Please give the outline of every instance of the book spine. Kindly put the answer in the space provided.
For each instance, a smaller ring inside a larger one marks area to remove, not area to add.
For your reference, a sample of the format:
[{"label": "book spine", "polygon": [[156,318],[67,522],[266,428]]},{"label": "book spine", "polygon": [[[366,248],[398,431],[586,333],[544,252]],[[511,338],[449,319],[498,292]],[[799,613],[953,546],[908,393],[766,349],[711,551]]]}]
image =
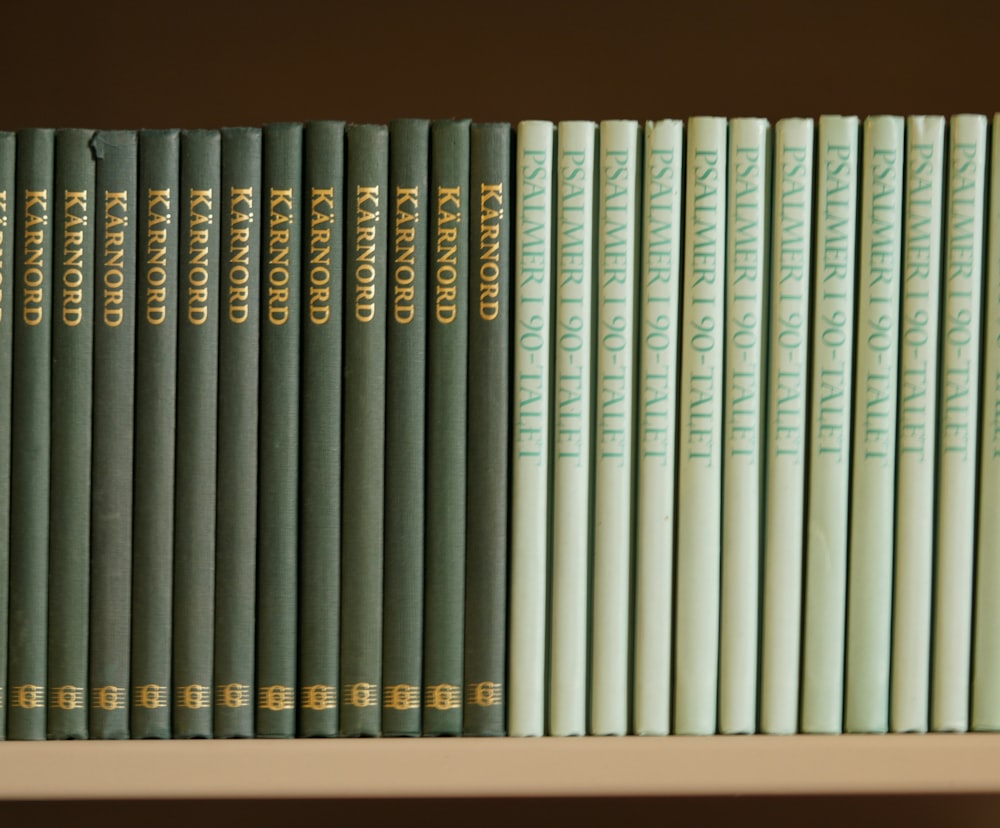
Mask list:
[{"label": "book spine", "polygon": [[139,133],[136,348],[135,357],[135,458],[133,552],[133,578],[130,729],[133,738],[171,738],[170,695],[173,581],[174,499],[177,349],[180,139],[178,130],[144,130]]},{"label": "book spine", "polygon": [[975,731],[1000,731],[1000,509],[995,508],[1000,499],[1000,137],[1000,114],[996,114],[991,125],[991,172],[989,177],[988,250],[984,272],[984,303],[981,405],[982,427],[979,462],[975,601],[970,726]]},{"label": "book spine", "polygon": [[467,515],[463,733],[470,736],[504,736],[506,725],[506,621],[509,475],[510,281],[510,211],[506,208],[511,198],[511,128],[508,123],[473,124],[470,131],[471,255],[470,293],[469,340]]},{"label": "book spine", "polygon": [[940,116],[913,116],[907,119],[905,204],[899,362],[900,395],[898,413],[893,616],[892,625],[890,728],[896,732],[926,732],[929,708],[932,581],[934,549],[936,390],[938,383],[938,344],[942,238],[942,208],[944,173],[946,168],[945,119]]},{"label": "book spine", "polygon": [[89,737],[101,739],[129,739],[128,687],[130,677],[134,410],[136,274],[137,137],[135,131],[97,132],[92,142],[97,161],[96,301],[102,312],[95,320],[94,345],[92,464],[101,473],[92,475],[91,542],[90,660],[89,681],[90,690]]},{"label": "book spine", "polygon": [[513,382],[511,456],[510,619],[508,694],[508,730],[511,736],[542,736],[545,729],[546,612],[548,587],[550,395],[554,125],[547,121],[522,121],[517,128],[515,193],[516,197],[513,302]]},{"label": "book spine", "polygon": [[470,129],[469,120],[435,121],[431,126],[430,196],[434,221],[429,242],[433,309],[427,308],[425,548],[422,735],[460,735],[462,731],[461,689],[463,678],[466,514],[468,305],[469,275],[469,151]]},{"label": "book spine", "polygon": [[688,123],[685,242],[678,442],[678,503],[676,585],[675,688],[674,731],[683,734],[711,734],[717,729],[721,530],[722,403],[724,347],[727,123],[724,118],[694,117]]},{"label": "book spine", "polygon": [[633,700],[633,728],[638,735],[663,735],[670,732],[673,592],[674,512],[676,457],[675,445],[677,392],[679,299],[681,251],[683,148],[683,121],[665,120],[646,123],[644,149],[641,267],[638,340],[639,357],[636,396],[636,513],[635,652]]},{"label": "book spine", "polygon": [[592,439],[592,350],[595,244],[595,208],[597,192],[596,124],[588,121],[567,121],[559,123],[555,167],[558,181],[555,212],[556,235],[553,254],[556,268],[553,349],[552,483],[551,606],[549,621],[549,664],[548,733],[558,736],[585,735],[587,716],[589,594]]},{"label": "book spine", "polygon": [[340,638],[341,478],[342,336],[344,244],[344,123],[334,121],[310,122],[304,129],[303,197],[309,205],[308,245],[303,238],[303,257],[309,295],[302,319],[301,476],[299,491],[301,585],[298,736],[329,737],[339,734],[338,698]]},{"label": "book spine", "polygon": [[779,120],[775,128],[773,166],[771,256],[770,260],[769,331],[765,470],[761,658],[760,685],[760,730],[767,733],[793,734],[798,728],[802,573],[806,500],[808,351],[811,286],[810,270],[814,164],[814,133],[812,120],[795,118]]},{"label": "book spine", "polygon": [[301,248],[302,125],[295,123],[270,124],[263,128],[263,194],[267,220],[267,241],[261,240],[261,314],[259,386],[257,614],[255,636],[256,713],[255,731],[256,737],[292,738],[295,734],[296,721],[298,542],[299,379],[302,293]]},{"label": "book spine", "polygon": [[11,471],[8,659],[8,705],[7,738],[15,740],[41,740],[46,738],[46,661],[50,479],[50,410],[53,258],[55,243],[52,237],[55,213],[59,208],[54,186],[54,130],[29,129],[18,132],[14,234],[15,251]]},{"label": "book spine", "polygon": [[765,416],[765,340],[768,287],[768,224],[770,161],[770,127],[765,119],[738,118],[731,120],[728,164],[727,259],[725,291],[725,362],[722,518],[722,559],[718,728],[721,733],[753,733],[756,729],[757,710],[759,582],[762,531],[763,439]]},{"label": "book spine", "polygon": [[[0,633],[0,741],[7,739],[7,686],[9,607],[10,522],[13,338],[13,290],[0,290],[0,622],[2,626]],[[14,276],[14,258],[16,183],[16,134],[4,130],[0,135],[0,284],[10,284]]]},{"label": "book spine", "polygon": [[850,732],[885,732],[888,728],[893,543],[898,355],[904,155],[904,120],[895,116],[868,116],[864,124],[860,237],[859,241],[853,451],[851,494],[844,728]]},{"label": "book spine", "polygon": [[600,126],[598,215],[594,351],[595,374],[593,551],[590,733],[596,735],[624,735],[629,727],[630,631],[632,556],[632,488],[634,439],[635,323],[638,270],[637,252],[640,136],[637,122],[628,121],[603,121]]},{"label": "book spine", "polygon": [[392,208],[392,250],[388,265],[390,295],[386,301],[386,362],[384,611],[382,685],[382,733],[391,736],[420,736],[423,619],[426,335],[427,327],[427,241],[429,141],[429,121],[416,119],[397,120],[390,124],[389,192]]},{"label": "book spine", "polygon": [[988,161],[987,119],[981,115],[955,115],[950,123],[947,209],[945,215],[946,237],[943,280],[938,444],[936,538],[937,555],[934,576],[934,612],[931,729],[937,731],[968,731],[972,642],[972,609],[974,579],[977,457],[978,451],[978,402],[980,394],[980,364],[986,173]]},{"label": "book spine", "polygon": [[228,128],[221,130],[221,181],[216,207],[220,228],[218,320],[218,377],[214,629],[213,682],[213,732],[216,739],[254,736],[253,704],[256,566],[259,357],[261,314],[260,276],[262,197],[262,134],[259,128]]},{"label": "book spine", "polygon": [[55,189],[52,201],[54,246],[59,252],[53,262],[53,303],[62,310],[52,316],[51,457],[49,531],[49,582],[47,662],[48,704],[46,727],[48,739],[87,738],[86,692],[88,635],[92,385],[94,301],[94,206],[95,164],[89,144],[93,134],[89,129],[59,130],[55,140]]},{"label": "book spine", "polygon": [[381,731],[380,701],[382,657],[386,352],[388,222],[391,200],[388,188],[388,131],[384,125],[349,125],[346,131],[347,155],[347,202],[351,214],[346,233],[346,276],[344,326],[344,430],[343,475],[351,483],[343,514],[341,617],[341,701],[340,732],[342,736],[378,736]]},{"label": "book spine", "polygon": [[815,257],[812,277],[813,301],[812,361],[808,473],[809,489],[806,531],[805,595],[800,729],[810,733],[838,733],[842,728],[847,566],[847,537],[850,458],[849,447],[853,390],[852,382],[857,205],[859,160],[859,123],[854,116],[824,116],[819,121],[816,157]]}]

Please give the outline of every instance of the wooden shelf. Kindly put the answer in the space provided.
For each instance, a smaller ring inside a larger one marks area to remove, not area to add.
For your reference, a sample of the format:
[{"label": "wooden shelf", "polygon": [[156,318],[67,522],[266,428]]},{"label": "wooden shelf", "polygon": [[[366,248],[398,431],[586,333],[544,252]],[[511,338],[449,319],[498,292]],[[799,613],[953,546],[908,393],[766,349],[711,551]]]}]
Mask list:
[{"label": "wooden shelf", "polygon": [[174,741],[0,743],[0,800],[74,799],[321,798],[684,796],[714,795],[1000,793],[1000,734],[934,734],[930,735],[757,736],[574,738]]}]

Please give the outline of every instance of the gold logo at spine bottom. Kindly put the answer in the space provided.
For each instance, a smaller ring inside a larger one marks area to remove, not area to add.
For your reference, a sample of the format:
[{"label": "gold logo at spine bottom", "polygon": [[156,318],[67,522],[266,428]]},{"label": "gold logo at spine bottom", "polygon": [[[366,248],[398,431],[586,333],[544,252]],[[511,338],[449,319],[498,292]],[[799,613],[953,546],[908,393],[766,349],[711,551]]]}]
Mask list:
[{"label": "gold logo at spine bottom", "polygon": [[96,687],[91,689],[91,707],[107,711],[125,709],[127,693],[126,688],[108,685],[110,686]]},{"label": "gold logo at spine bottom", "polygon": [[300,705],[303,709],[318,710],[329,710],[337,708],[337,696],[336,687],[328,685],[317,684],[304,686],[300,689]]},{"label": "gold logo at spine bottom", "polygon": [[418,686],[405,684],[384,686],[382,700],[383,708],[403,711],[419,708],[420,692]]},{"label": "gold logo at spine bottom", "polygon": [[468,683],[466,697],[467,704],[482,707],[488,707],[502,704],[503,700],[503,691],[502,684],[496,682],[486,681]]},{"label": "gold logo at spine bottom", "polygon": [[424,706],[431,709],[442,710],[459,709],[461,705],[461,688],[457,685],[443,684],[425,686],[424,695]]},{"label": "gold logo at spine bottom", "polygon": [[45,689],[44,685],[27,684],[23,685],[16,685],[11,688],[12,693],[11,704],[12,708],[33,709],[44,708]]},{"label": "gold logo at spine bottom", "polygon": [[216,704],[221,707],[235,709],[250,706],[251,689],[249,685],[238,683],[228,683],[222,684],[216,686]]},{"label": "gold logo at spine bottom", "polygon": [[207,685],[193,684],[189,685],[180,685],[175,688],[175,702],[177,707],[188,709],[204,709],[211,706],[211,687]]},{"label": "gold logo at spine bottom", "polygon": [[49,706],[56,709],[67,710],[80,709],[84,707],[84,700],[85,692],[83,687],[70,685],[63,685],[49,688]]},{"label": "gold logo at spine bottom", "polygon": [[138,708],[149,709],[156,709],[165,708],[167,704],[168,689],[165,685],[149,684],[133,686],[133,705]]},{"label": "gold logo at spine bottom", "polygon": [[273,711],[294,709],[294,688],[290,686],[278,685],[272,685],[258,688],[258,708]]},{"label": "gold logo at spine bottom", "polygon": [[343,698],[342,703],[346,706],[363,708],[377,706],[378,702],[378,688],[377,684],[366,682],[359,682],[351,684],[344,685]]}]

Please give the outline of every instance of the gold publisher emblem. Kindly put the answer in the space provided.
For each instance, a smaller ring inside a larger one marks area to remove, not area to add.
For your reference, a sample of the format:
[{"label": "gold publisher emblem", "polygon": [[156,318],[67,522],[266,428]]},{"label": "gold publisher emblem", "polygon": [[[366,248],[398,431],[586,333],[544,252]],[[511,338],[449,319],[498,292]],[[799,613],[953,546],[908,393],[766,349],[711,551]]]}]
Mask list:
[{"label": "gold publisher emblem", "polygon": [[313,685],[303,686],[300,691],[300,704],[303,709],[318,710],[326,710],[335,709],[337,705],[336,692],[336,687],[328,685]]},{"label": "gold publisher emblem", "polygon": [[502,704],[503,700],[503,693],[502,684],[496,682],[486,681],[470,683],[467,688],[466,700],[468,704],[481,707],[488,707]]},{"label": "gold publisher emblem", "polygon": [[398,684],[383,687],[383,708],[405,711],[419,708],[419,687],[414,685]]},{"label": "gold publisher emblem", "polygon": [[133,689],[133,705],[138,708],[149,709],[157,709],[166,707],[168,690],[166,686],[154,684],[145,684],[143,685],[136,685]]},{"label": "gold publisher emblem", "polygon": [[189,709],[204,709],[211,706],[211,686],[196,684],[178,686],[175,690],[175,702],[178,707]]},{"label": "gold publisher emblem", "polygon": [[353,684],[345,685],[344,690],[343,704],[348,706],[357,707],[368,707],[377,706],[378,694],[378,688],[376,684],[365,682],[358,682]]},{"label": "gold publisher emblem", "polygon": [[107,686],[92,688],[91,695],[91,706],[94,708],[109,711],[125,709],[127,693],[125,688],[113,686]]},{"label": "gold publisher emblem", "polygon": [[258,692],[258,708],[273,711],[294,709],[294,688],[290,686],[278,685],[259,687]]},{"label": "gold publisher emblem", "polygon": [[16,685],[11,688],[12,692],[11,707],[15,708],[30,709],[44,708],[44,703],[45,689],[43,685],[26,684],[24,685]]},{"label": "gold publisher emblem", "polygon": [[221,707],[234,709],[250,706],[250,700],[251,690],[249,685],[237,683],[227,683],[216,686],[216,704]]},{"label": "gold publisher emblem", "polygon": [[459,685],[443,684],[426,686],[424,693],[424,707],[441,711],[461,708],[461,693]]},{"label": "gold publisher emblem", "polygon": [[49,706],[52,708],[67,710],[80,709],[84,707],[84,687],[69,685],[64,685],[50,688],[49,693]]}]

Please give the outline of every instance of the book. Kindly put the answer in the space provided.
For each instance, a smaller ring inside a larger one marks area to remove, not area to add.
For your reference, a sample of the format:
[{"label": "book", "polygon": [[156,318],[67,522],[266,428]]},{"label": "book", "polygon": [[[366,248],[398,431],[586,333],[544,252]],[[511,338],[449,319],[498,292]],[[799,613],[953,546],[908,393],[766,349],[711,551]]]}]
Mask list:
[{"label": "book", "polygon": [[[8,630],[11,476],[11,438],[13,346],[13,290],[0,290],[0,617],[5,632],[0,634],[0,741],[6,740],[8,636],[4,633]],[[0,284],[9,283],[14,277],[14,256],[16,185],[16,133],[0,130]]]},{"label": "book", "polygon": [[933,574],[938,356],[942,230],[942,202],[946,164],[945,119],[940,116],[910,116],[906,124],[906,175],[900,333],[894,569],[894,588],[890,685],[890,729],[895,732],[926,732],[928,725],[930,676],[932,578]]},{"label": "book", "polygon": [[592,379],[594,275],[595,259],[595,210],[597,191],[596,123],[589,121],[559,122],[554,165],[557,178],[554,254],[555,265],[552,388],[552,479],[551,580],[548,646],[548,734],[558,736],[585,735],[587,727],[589,580],[591,547]]},{"label": "book", "polygon": [[90,145],[92,130],[66,128],[55,133],[55,187],[52,197],[52,231],[55,244],[52,279],[52,303],[60,311],[52,313],[51,370],[51,468],[50,479],[47,680],[49,689],[45,731],[48,739],[78,739],[87,737],[86,683],[87,673],[90,548],[90,504],[94,299],[95,164]]},{"label": "book", "polygon": [[302,361],[300,479],[299,491],[301,587],[300,591],[298,736],[336,737],[340,729],[338,700],[340,644],[340,581],[342,481],[341,473],[342,347],[344,287],[344,123],[336,121],[314,121],[305,125],[303,157],[303,197],[309,205],[308,244],[304,278],[308,286],[308,304],[303,309],[301,357]]},{"label": "book", "polygon": [[708,734],[717,731],[721,529],[723,360],[724,354],[727,123],[724,117],[695,117],[688,121],[686,158],[685,235],[680,383],[678,418],[678,486],[675,594],[676,601],[674,731],[681,734]]},{"label": "book", "polygon": [[662,735],[670,732],[673,592],[674,529],[676,525],[675,504],[677,374],[680,348],[678,337],[680,286],[683,166],[683,122],[678,120],[647,121],[645,128],[642,197],[638,347],[638,373],[636,381],[636,478],[635,647],[633,697],[633,730],[638,735]]},{"label": "book", "polygon": [[469,183],[469,120],[435,120],[430,129],[430,193],[434,218],[429,241],[429,294],[433,286],[433,312],[428,308],[426,383],[426,443],[425,540],[422,735],[460,735],[462,731],[462,687],[463,679],[466,513],[469,277],[469,217],[471,213]]},{"label": "book", "polygon": [[263,127],[262,187],[267,225],[261,229],[261,321],[259,363],[257,561],[257,610],[255,636],[255,736],[269,738],[292,738],[296,733],[298,546],[299,418],[301,323],[303,296],[301,273],[302,124],[280,123]]},{"label": "book", "polygon": [[420,736],[423,618],[425,439],[428,219],[429,121],[421,119],[401,119],[389,124],[389,196],[392,207],[392,250],[388,257],[388,294],[386,300],[386,333],[384,610],[382,684],[382,733],[389,736]]},{"label": "book", "polygon": [[139,131],[137,297],[135,356],[135,461],[133,539],[131,686],[130,734],[134,738],[171,738],[171,688],[176,411],[177,335],[179,301],[178,278],[181,216],[180,167],[180,135],[177,129]]},{"label": "book", "polygon": [[511,289],[510,285],[511,183],[511,126],[506,123],[474,123],[470,128],[470,277],[469,300],[466,567],[464,665],[463,735],[471,736],[503,736],[506,728],[507,576],[509,483],[510,353]]},{"label": "book", "polygon": [[764,523],[759,728],[764,733],[793,733],[798,729],[802,603],[808,421],[807,414],[809,376],[810,302],[812,295],[812,251],[814,156],[814,125],[812,119],[788,118],[777,121],[774,132],[770,278],[768,313],[767,406],[764,467],[766,472],[762,513]]},{"label": "book", "polygon": [[7,739],[18,740],[41,740],[46,738],[47,630],[51,435],[50,430],[51,348],[55,241],[52,236],[55,213],[59,208],[54,189],[54,160],[55,132],[50,129],[24,129],[17,133],[16,193],[12,226],[14,238],[14,308],[10,475],[11,479],[10,520],[8,654],[6,682],[8,689]]},{"label": "book", "polygon": [[354,124],[347,126],[346,201],[350,215],[345,234],[345,257],[343,466],[345,502],[343,512],[341,596],[340,731],[341,736],[376,736],[381,734],[381,670],[382,664],[386,366],[388,223],[392,201],[388,188],[388,130],[384,125]]},{"label": "book", "polygon": [[1000,509],[996,508],[1000,492],[1000,312],[1000,175],[996,174],[1000,167],[1000,113],[992,118],[988,214],[986,263],[984,267],[983,302],[981,413],[982,429],[980,437],[978,486],[977,497],[974,626],[971,678],[971,702],[970,729],[977,731],[1000,730],[1000,573]]},{"label": "book", "polygon": [[253,706],[257,536],[259,354],[261,317],[261,228],[264,205],[262,190],[262,134],[259,128],[225,128],[220,131],[221,167],[217,206],[219,243],[217,459],[216,472],[214,633],[212,732],[216,738],[248,738],[254,736],[254,710]]},{"label": "book", "polygon": [[751,733],[756,730],[757,708],[759,581],[762,533],[763,439],[765,418],[767,299],[769,294],[768,231],[770,176],[770,124],[761,118],[735,118],[730,121],[729,134],[726,279],[725,283],[723,461],[719,694],[718,728],[721,733]]},{"label": "book", "polygon": [[514,191],[516,195],[514,243],[511,430],[511,487],[508,706],[508,731],[511,736],[542,736],[545,730],[546,628],[549,556],[549,478],[550,414],[553,200],[555,185],[553,178],[554,126],[549,121],[522,121],[517,128]]},{"label": "book", "polygon": [[136,315],[137,137],[134,131],[97,132],[92,140],[96,163],[96,205],[95,302],[101,309],[95,320],[94,341],[92,466],[101,472],[91,477],[91,560],[89,692],[89,738],[123,739],[130,738],[128,692],[130,686],[132,582],[134,401]]},{"label": "book", "polygon": [[969,726],[969,712],[975,548],[976,484],[978,453],[978,404],[980,393],[980,365],[986,174],[989,158],[986,117],[981,115],[955,115],[950,119],[945,222],[946,233],[941,294],[941,358],[940,367],[935,546],[933,634],[930,729],[937,731],[966,731]]},{"label": "book", "polygon": [[819,119],[816,153],[816,212],[813,269],[813,317],[807,473],[808,479],[801,689],[800,730],[809,733],[837,733],[842,731],[850,465],[850,442],[853,389],[854,288],[856,275],[856,236],[859,157],[859,122],[855,116],[824,116]]},{"label": "book", "polygon": [[904,120],[896,116],[868,116],[864,124],[857,287],[856,343],[855,347],[853,457],[851,477],[844,721],[847,732],[884,732],[888,729],[896,436],[903,185],[904,177]]},{"label": "book", "polygon": [[632,486],[634,455],[635,321],[638,287],[638,202],[640,189],[639,128],[635,121],[601,121],[599,143],[599,186],[597,208],[597,239],[594,353],[594,468],[591,675],[589,732],[594,735],[623,735],[629,730],[629,708],[631,651],[632,505]]}]

